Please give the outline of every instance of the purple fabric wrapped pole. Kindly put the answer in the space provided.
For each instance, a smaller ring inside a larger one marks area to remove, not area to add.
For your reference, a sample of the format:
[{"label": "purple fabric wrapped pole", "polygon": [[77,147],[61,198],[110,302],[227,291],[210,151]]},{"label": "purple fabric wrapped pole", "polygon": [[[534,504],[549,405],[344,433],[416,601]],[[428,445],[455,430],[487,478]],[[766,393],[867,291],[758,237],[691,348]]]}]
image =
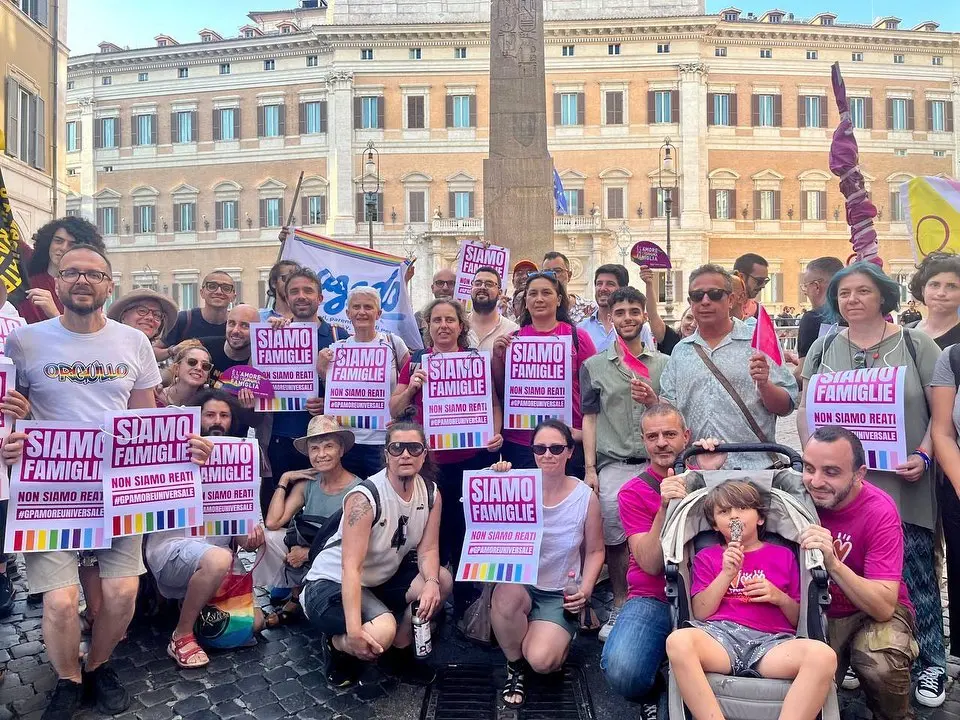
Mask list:
[{"label": "purple fabric wrapped pole", "polygon": [[865,183],[858,164],[858,149],[844,83],[838,62],[832,66],[832,85],[841,121],[833,135],[829,158],[830,171],[839,178],[840,189],[845,199],[846,220],[851,230],[851,242],[858,260],[866,260],[882,267],[883,262],[879,255],[878,239],[873,222],[877,211],[866,190]]}]

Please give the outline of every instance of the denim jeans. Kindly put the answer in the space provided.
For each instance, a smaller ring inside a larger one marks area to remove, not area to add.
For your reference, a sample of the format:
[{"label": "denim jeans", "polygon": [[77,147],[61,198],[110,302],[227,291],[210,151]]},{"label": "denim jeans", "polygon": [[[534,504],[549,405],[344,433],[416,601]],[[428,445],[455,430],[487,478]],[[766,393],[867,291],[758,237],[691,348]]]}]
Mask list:
[{"label": "denim jeans", "polygon": [[654,685],[659,668],[665,657],[665,641],[672,629],[672,623],[669,605],[655,598],[631,598],[625,603],[607,640],[603,647],[600,665],[612,690],[628,699],[638,701],[644,698]]}]

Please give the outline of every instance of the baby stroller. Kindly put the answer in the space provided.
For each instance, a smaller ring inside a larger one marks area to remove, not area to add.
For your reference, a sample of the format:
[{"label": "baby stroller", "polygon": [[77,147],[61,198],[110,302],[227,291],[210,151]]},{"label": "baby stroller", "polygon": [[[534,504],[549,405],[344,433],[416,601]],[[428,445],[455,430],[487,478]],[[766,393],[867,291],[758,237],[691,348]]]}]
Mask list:
[{"label": "baby stroller", "polygon": [[[703,501],[709,488],[731,479],[749,480],[769,494],[769,506],[764,541],[783,545],[795,551],[801,571],[801,600],[797,636],[826,642],[826,609],[829,604],[828,578],[820,551],[801,551],[798,544],[800,534],[807,525],[818,522],[817,512],[802,483],[802,463],[798,454],[790,448],[775,444],[720,444],[716,452],[759,452],[786,455],[792,468],[782,470],[684,471],[686,458],[706,451],[691,447],[677,459],[675,472],[685,478],[688,494],[684,499],[670,503],[661,535],[666,579],[666,595],[672,607],[674,629],[683,627],[691,617],[691,566],[696,553],[720,541],[703,516]],[[728,676],[708,673],[707,678],[726,717],[732,720],[776,720],[791,683],[787,680]],[[668,720],[687,720],[690,716],[683,702],[675,679],[671,672],[668,685]],[[840,716],[835,686],[829,694],[819,717],[823,720],[839,720]]]}]

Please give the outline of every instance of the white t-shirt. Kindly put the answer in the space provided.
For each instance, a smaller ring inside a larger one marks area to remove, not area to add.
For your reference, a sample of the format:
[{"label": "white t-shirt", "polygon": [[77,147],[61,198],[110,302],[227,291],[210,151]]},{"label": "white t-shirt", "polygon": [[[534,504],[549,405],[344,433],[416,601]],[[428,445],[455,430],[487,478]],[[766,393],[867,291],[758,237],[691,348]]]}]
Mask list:
[{"label": "white t-shirt", "polygon": [[151,389],[160,384],[161,378],[151,345],[142,331],[107,319],[105,327],[94,333],[77,334],[64,328],[60,317],[18,328],[6,339],[5,354],[16,364],[18,385],[28,390],[33,417],[38,420],[68,420],[103,423],[105,413],[127,409],[131,391]]},{"label": "white t-shirt", "polygon": [[[389,365],[390,381],[390,392],[392,393],[396,388],[398,377],[398,369],[403,367],[404,358],[410,353],[400,335],[378,332],[373,340],[368,342],[358,342],[353,335],[341,342],[349,344],[364,345],[372,346],[382,344],[390,345],[392,339],[392,351]],[[356,444],[383,446],[386,438],[386,429],[374,429],[352,428]]]}]

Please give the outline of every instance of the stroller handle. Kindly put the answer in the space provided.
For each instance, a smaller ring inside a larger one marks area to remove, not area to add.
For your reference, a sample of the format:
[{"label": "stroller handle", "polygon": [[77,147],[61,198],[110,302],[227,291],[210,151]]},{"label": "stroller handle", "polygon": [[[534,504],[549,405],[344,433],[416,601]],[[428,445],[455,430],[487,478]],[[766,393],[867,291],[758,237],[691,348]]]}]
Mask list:
[{"label": "stroller handle", "polygon": [[[713,452],[735,453],[774,453],[786,456],[790,462],[790,466],[798,472],[802,472],[803,467],[801,458],[797,451],[787,446],[775,443],[720,443]],[[712,452],[700,447],[692,446],[683,451],[676,459],[673,472],[678,475],[684,472],[686,459],[700,454]]]}]

